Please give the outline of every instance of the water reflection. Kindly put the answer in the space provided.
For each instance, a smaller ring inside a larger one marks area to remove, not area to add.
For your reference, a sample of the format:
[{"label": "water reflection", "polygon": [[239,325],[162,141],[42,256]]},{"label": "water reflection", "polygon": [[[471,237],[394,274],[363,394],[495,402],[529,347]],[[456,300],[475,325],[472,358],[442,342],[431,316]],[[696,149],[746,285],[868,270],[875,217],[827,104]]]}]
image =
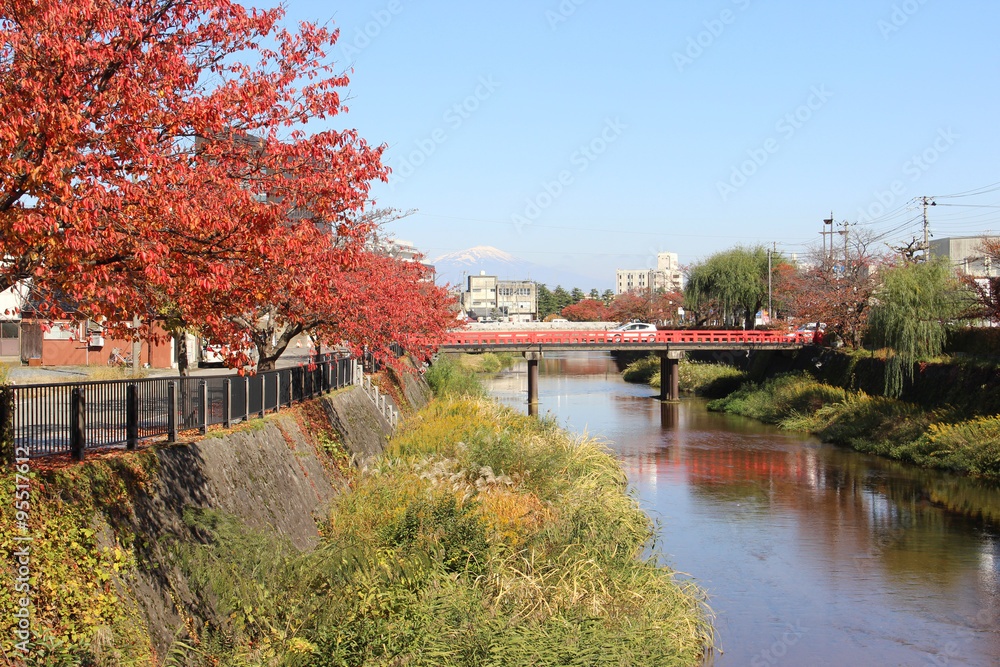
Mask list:
[{"label": "water reflection", "polygon": [[[660,404],[649,388],[624,384],[608,355],[570,353],[545,357],[540,365],[541,409],[573,430],[602,434],[610,440],[645,508],[661,522],[661,544],[673,566],[692,575],[711,592],[723,653],[711,658],[721,664],[891,664],[994,664],[1000,653],[1000,636],[996,630],[1000,616],[1000,494],[987,484],[864,455],[741,418],[710,413],[699,399]],[[492,392],[524,411],[526,404],[526,378],[516,369],[493,380]],[[795,641],[775,646],[791,624],[800,629]]]}]

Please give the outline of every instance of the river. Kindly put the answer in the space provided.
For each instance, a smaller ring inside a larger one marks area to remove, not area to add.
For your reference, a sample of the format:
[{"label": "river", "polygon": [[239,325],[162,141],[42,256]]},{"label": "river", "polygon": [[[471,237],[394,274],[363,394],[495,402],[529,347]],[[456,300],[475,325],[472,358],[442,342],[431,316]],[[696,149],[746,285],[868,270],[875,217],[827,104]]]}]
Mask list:
[{"label": "river", "polygon": [[[718,645],[705,662],[713,665],[1000,665],[1000,491],[975,481],[864,455],[747,419],[707,411],[704,400],[689,398],[674,404],[660,404],[650,387],[625,383],[607,352],[547,353],[539,365],[540,416],[550,415],[570,430],[602,438],[621,460],[642,506],[657,521],[658,549],[667,564],[693,579],[708,592]],[[526,411],[527,375],[525,363],[486,379],[489,390],[497,399]]]}]

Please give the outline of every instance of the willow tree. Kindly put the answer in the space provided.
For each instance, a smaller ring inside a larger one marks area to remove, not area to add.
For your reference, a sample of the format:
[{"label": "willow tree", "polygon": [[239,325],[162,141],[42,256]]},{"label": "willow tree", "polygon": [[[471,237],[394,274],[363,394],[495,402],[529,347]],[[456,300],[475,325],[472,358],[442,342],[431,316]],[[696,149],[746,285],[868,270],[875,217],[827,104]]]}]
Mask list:
[{"label": "willow tree", "polygon": [[924,262],[903,264],[887,271],[868,319],[870,341],[878,347],[887,348],[884,394],[895,398],[902,393],[904,382],[913,378],[915,362],[941,354],[944,348],[950,324],[962,309],[964,294],[945,257]]},{"label": "willow tree", "polygon": [[[744,328],[753,328],[755,314],[767,303],[769,266],[768,251],[762,244],[752,247],[738,246],[711,256],[705,261],[689,270],[684,296],[686,309],[696,312],[712,309],[718,311],[724,324],[736,323],[741,320]],[[780,255],[775,254],[770,259],[771,270],[786,262]]]}]

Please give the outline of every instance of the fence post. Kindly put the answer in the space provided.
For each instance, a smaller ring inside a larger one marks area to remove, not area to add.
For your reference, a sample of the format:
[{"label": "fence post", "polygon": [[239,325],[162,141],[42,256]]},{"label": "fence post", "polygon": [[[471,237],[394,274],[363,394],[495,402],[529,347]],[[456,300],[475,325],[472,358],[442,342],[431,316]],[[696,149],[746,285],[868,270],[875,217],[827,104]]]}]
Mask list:
[{"label": "fence post", "polygon": [[301,371],[300,374],[300,402],[305,400],[307,398],[306,389],[306,376],[308,371],[306,366],[300,366]]},{"label": "fence post", "polygon": [[6,465],[14,463],[16,456],[14,440],[13,418],[14,410],[14,389],[10,386],[3,386],[0,390],[0,464]]},{"label": "fence post", "polygon": [[86,444],[85,439],[85,391],[83,387],[74,387],[71,392],[70,438],[70,443],[71,455],[74,460],[83,461]]},{"label": "fence post", "polygon": [[[275,408],[274,412],[279,412],[281,405],[281,384],[280,379],[282,374],[280,370],[276,370],[275,373],[276,395]],[[291,383],[289,383],[290,395],[289,404],[290,406],[292,401],[291,390]]]},{"label": "fence post", "polygon": [[248,421],[250,413],[249,409],[250,403],[250,391],[249,387],[250,381],[250,376],[244,376],[244,412],[243,419],[244,423]]},{"label": "fence post", "polygon": [[229,429],[232,423],[232,384],[231,379],[228,378],[223,381],[224,394],[223,419],[224,428]]},{"label": "fence post", "polygon": [[178,437],[178,425],[177,421],[178,409],[178,384],[176,381],[168,382],[167,404],[168,414],[168,442],[172,443],[177,441]]},{"label": "fence post", "polygon": [[260,379],[261,391],[261,406],[259,416],[260,418],[264,418],[266,411],[266,374],[259,374]]},{"label": "fence post", "polygon": [[133,450],[137,447],[138,439],[139,399],[136,383],[131,383],[126,386],[126,450]]},{"label": "fence post", "polygon": [[208,422],[208,407],[207,386],[207,382],[203,380],[198,382],[198,399],[199,411],[200,432],[202,435],[207,434]]}]

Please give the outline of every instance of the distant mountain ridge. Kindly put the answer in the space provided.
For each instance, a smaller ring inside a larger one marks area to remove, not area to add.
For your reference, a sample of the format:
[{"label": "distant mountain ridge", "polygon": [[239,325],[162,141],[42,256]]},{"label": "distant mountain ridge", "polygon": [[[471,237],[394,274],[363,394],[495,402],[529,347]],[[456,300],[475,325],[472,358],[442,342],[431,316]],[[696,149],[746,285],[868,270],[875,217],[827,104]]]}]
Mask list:
[{"label": "distant mountain ridge", "polygon": [[597,286],[597,281],[584,275],[527,261],[491,246],[482,245],[449,253],[436,257],[432,261],[436,271],[438,284],[448,283],[464,290],[467,285],[466,276],[477,275],[483,272],[487,275],[495,275],[502,280],[530,280],[545,284],[551,289],[561,284],[566,289],[577,287],[587,290]]}]

